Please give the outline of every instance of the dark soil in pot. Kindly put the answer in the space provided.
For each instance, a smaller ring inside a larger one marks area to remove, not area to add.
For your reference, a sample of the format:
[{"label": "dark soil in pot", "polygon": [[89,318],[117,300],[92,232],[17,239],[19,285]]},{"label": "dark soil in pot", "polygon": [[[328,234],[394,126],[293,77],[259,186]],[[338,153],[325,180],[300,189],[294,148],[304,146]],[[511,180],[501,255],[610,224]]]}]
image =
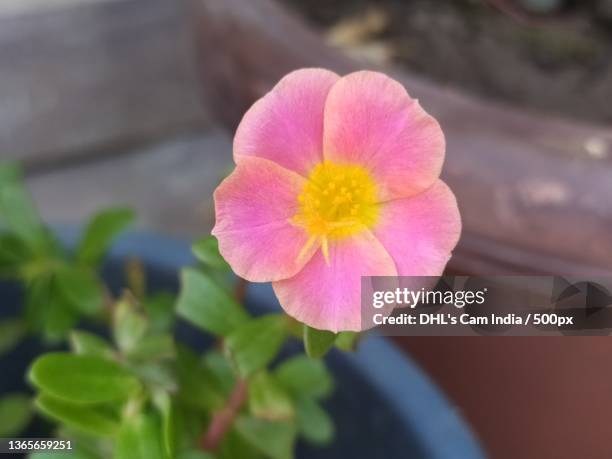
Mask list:
[{"label": "dark soil in pot", "polygon": [[395,63],[444,84],[454,85],[482,95],[568,116],[603,122],[612,121],[612,106],[609,102],[612,95],[612,2],[608,0],[570,1],[566,0],[342,0],[331,2],[324,0],[283,0],[328,34],[331,42],[346,48],[351,52],[381,64]]}]

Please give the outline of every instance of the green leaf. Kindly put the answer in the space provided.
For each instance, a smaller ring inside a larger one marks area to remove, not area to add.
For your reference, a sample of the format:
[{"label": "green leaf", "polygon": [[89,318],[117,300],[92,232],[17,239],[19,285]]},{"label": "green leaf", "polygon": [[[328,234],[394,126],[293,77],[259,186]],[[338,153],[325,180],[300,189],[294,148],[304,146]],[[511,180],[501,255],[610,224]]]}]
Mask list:
[{"label": "green leaf", "polygon": [[53,238],[44,226],[31,198],[24,188],[22,171],[15,163],[0,163],[0,220],[4,221],[7,227],[30,248],[37,253],[47,253],[53,243]]},{"label": "green leaf", "polygon": [[181,290],[177,305],[177,311],[178,315],[204,330],[217,335],[225,336],[248,319],[248,315],[240,305],[224,290],[203,273],[194,269],[187,268],[182,270],[181,277]]},{"label": "green leaf", "polygon": [[322,407],[315,401],[307,397],[303,397],[297,401],[297,423],[300,434],[309,442],[319,445],[326,445],[330,443],[333,438],[335,429],[332,420]]},{"label": "green leaf", "polygon": [[114,436],[117,432],[119,428],[119,419],[106,407],[95,405],[95,406],[79,404],[56,398],[44,393],[37,397],[36,402],[37,407],[46,415],[70,427],[92,435],[105,437]]},{"label": "green leaf", "polygon": [[176,370],[179,382],[179,390],[178,397],[191,406],[199,408],[200,410],[208,412],[223,406],[225,399],[225,394],[214,374],[210,369],[206,367],[194,352],[183,346],[178,347],[176,366]]},{"label": "green leaf", "polygon": [[203,362],[205,367],[209,370],[218,390],[227,397],[232,391],[235,385],[236,380],[233,367],[228,358],[218,351],[209,351],[204,357]]},{"label": "green leaf", "polygon": [[51,343],[56,343],[63,340],[68,332],[78,324],[78,315],[68,304],[64,302],[56,295],[49,297],[48,309],[40,314],[44,317],[43,332],[45,340]]},{"label": "green leaf", "polygon": [[225,344],[241,376],[245,378],[268,365],[277,355],[287,335],[287,330],[283,316],[275,314],[260,317],[245,323],[238,328],[226,338]]},{"label": "green leaf", "polygon": [[128,357],[133,360],[147,360],[152,361],[170,359],[174,357],[176,353],[174,338],[168,334],[151,334],[145,336],[139,341],[135,343],[127,354]]},{"label": "green leaf", "polygon": [[58,288],[55,275],[52,273],[46,273],[33,278],[26,284],[26,317],[28,324],[33,330],[41,332],[46,340],[51,341],[57,341],[63,339],[71,328],[75,326],[78,321],[79,316],[76,312],[66,300]]},{"label": "green leaf", "polygon": [[50,309],[50,299],[52,296],[52,276],[48,275],[39,275],[24,282],[24,315],[26,322],[28,328],[36,332],[42,332],[46,322],[46,316]]},{"label": "green leaf", "polygon": [[255,417],[272,421],[285,420],[289,420],[293,418],[295,413],[293,403],[283,386],[271,375],[265,372],[261,372],[254,376],[249,384],[249,407],[251,412]]},{"label": "green leaf", "polygon": [[224,437],[215,456],[219,459],[260,459],[264,456],[260,451],[253,448],[249,442],[239,434],[235,428],[232,428]]},{"label": "green leaf", "polygon": [[318,359],[312,359],[305,356],[298,356],[285,361],[279,365],[275,372],[277,379],[293,394],[299,398],[303,397],[320,398],[330,395],[333,389],[333,381],[323,362]]},{"label": "green leaf", "polygon": [[140,384],[136,378],[131,375],[129,371],[120,366],[116,363],[97,356],[76,355],[58,352],[44,355],[35,360],[28,375],[35,386],[53,396],[77,403],[97,403],[127,398],[131,394],[140,389]]},{"label": "green leaf", "polygon": [[292,459],[294,446],[296,436],[296,427],[292,422],[267,421],[245,416],[239,416],[235,423],[236,430],[246,441],[259,451],[272,459]]},{"label": "green leaf", "polygon": [[14,393],[10,394],[4,394],[0,401],[0,437],[12,437],[17,435],[25,429],[29,423],[32,417],[32,404],[30,398],[25,394]]},{"label": "green leaf", "polygon": [[4,354],[13,350],[20,341],[22,340],[26,333],[26,329],[25,325],[21,319],[7,319],[0,322],[0,355]]},{"label": "green leaf", "polygon": [[148,413],[143,413],[133,417],[127,417],[122,425],[119,433],[115,450],[113,455],[114,459],[168,459],[162,441],[161,424],[157,416],[153,412]]},{"label": "green leaf", "polygon": [[337,335],[329,331],[315,329],[305,325],[304,326],[303,336],[306,353],[309,357],[318,358],[322,357],[330,350],[334,343]]},{"label": "green leaf", "polygon": [[146,361],[144,362],[130,362],[130,368],[138,377],[147,388],[163,389],[169,391],[176,391],[178,387],[177,379],[170,362],[164,361],[152,362]]},{"label": "green leaf", "polygon": [[31,254],[23,241],[13,234],[7,233],[2,233],[0,236],[0,276],[13,278],[18,277],[20,269],[20,265],[30,260]]},{"label": "green leaf", "polygon": [[179,454],[177,458],[178,459],[215,459],[215,457],[210,453],[202,451],[196,450],[188,450],[190,451],[185,451]]},{"label": "green leaf", "polygon": [[[72,451],[74,455],[74,459],[107,459],[109,452],[109,446],[111,446],[111,440],[107,437],[96,436],[68,426],[64,424],[59,424],[54,432],[54,436],[60,439],[67,439],[71,441]],[[111,410],[112,417],[119,418],[119,412]],[[103,410],[108,410],[109,406],[103,406]]]},{"label": "green leaf", "polygon": [[43,451],[30,454],[27,459],[100,459],[100,457],[91,452],[85,450],[78,445],[74,445],[72,450],[68,452],[60,452],[56,451],[48,452],[43,452]]},{"label": "green leaf", "polygon": [[210,413],[205,414],[180,400],[176,397],[173,397],[173,408],[175,429],[176,449],[178,451],[190,450],[197,446],[208,425]]},{"label": "green leaf", "polygon": [[335,346],[339,349],[346,352],[351,352],[356,350],[357,345],[360,335],[359,333],[355,332],[340,332],[337,336]]},{"label": "green leaf", "polygon": [[103,357],[109,359],[113,357],[114,351],[108,342],[102,338],[89,332],[75,330],[70,333],[69,338],[71,348],[76,354],[83,355],[87,355]]},{"label": "green leaf", "polygon": [[216,270],[227,271],[231,271],[231,268],[219,252],[218,241],[214,236],[208,236],[194,243],[192,247],[192,250],[197,259],[205,265]]},{"label": "green leaf", "polygon": [[148,322],[145,316],[136,310],[136,305],[126,297],[116,304],[114,309],[113,324],[113,335],[119,349],[127,353],[131,352],[143,338],[148,328]]},{"label": "green leaf", "polygon": [[85,231],[77,251],[77,258],[79,262],[96,267],[101,261],[116,236],[127,228],[134,221],[134,211],[124,208],[111,208],[98,213],[91,219]]},{"label": "green leaf", "polygon": [[165,292],[161,292],[145,298],[144,297],[143,304],[149,318],[151,330],[156,331],[171,331],[173,328],[175,320],[175,314],[174,307],[177,299],[172,294]]},{"label": "green leaf", "polygon": [[161,425],[163,446],[168,457],[175,457],[176,443],[177,443],[174,419],[175,415],[173,407],[172,399],[166,391],[157,391],[153,393],[153,400],[161,416]]},{"label": "green leaf", "polygon": [[62,295],[75,311],[88,315],[94,315],[102,310],[104,299],[104,295],[103,288],[97,276],[88,268],[67,266],[56,271],[56,277],[57,287]]}]

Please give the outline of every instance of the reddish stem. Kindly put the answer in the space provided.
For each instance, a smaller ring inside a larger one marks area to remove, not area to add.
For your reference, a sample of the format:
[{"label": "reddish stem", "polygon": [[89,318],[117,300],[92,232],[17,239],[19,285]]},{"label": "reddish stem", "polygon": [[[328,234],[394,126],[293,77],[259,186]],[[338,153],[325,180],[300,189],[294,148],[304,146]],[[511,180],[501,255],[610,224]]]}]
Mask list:
[{"label": "reddish stem", "polygon": [[237,283],[235,287],[234,295],[238,302],[240,303],[244,303],[246,296],[248,284],[248,281],[242,278],[238,278]]},{"label": "reddish stem", "polygon": [[230,429],[243,404],[247,400],[248,390],[247,382],[239,378],[236,383],[225,406],[214,414],[207,430],[204,434],[201,439],[200,445],[202,449],[210,451],[215,451],[226,434]]}]

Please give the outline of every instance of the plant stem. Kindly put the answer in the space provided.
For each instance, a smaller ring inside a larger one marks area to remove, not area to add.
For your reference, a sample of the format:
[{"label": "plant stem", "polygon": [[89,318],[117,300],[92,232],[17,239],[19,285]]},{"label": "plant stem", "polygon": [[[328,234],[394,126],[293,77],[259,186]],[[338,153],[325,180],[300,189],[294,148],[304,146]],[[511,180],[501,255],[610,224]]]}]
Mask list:
[{"label": "plant stem", "polygon": [[[225,406],[214,414],[208,428],[201,437],[200,444],[201,448],[208,451],[216,451],[225,434],[229,431],[232,426],[233,422],[247,398],[248,394],[248,386],[246,380],[238,378]],[[235,287],[234,296],[239,303],[244,303],[246,296],[248,281],[239,277]]]},{"label": "plant stem", "polygon": [[210,451],[215,451],[226,434],[230,429],[243,404],[247,400],[248,390],[247,381],[238,379],[229,397],[226,405],[220,410],[214,413],[211,421],[207,430],[204,434],[201,439],[200,445],[202,449]]},{"label": "plant stem", "polygon": [[244,303],[246,296],[248,284],[248,281],[242,278],[238,278],[235,288],[234,295],[238,302],[240,303]]}]

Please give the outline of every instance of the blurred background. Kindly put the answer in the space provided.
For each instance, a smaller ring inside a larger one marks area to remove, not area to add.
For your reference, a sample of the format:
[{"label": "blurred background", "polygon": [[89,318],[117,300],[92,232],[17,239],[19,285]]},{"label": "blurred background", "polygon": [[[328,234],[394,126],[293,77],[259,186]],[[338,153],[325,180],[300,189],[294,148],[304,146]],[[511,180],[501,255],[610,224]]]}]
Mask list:
[{"label": "blurred background", "polygon": [[[232,133],[245,109],[289,70],[307,66],[322,66],[344,73],[363,68],[382,69],[400,80],[441,123],[447,137],[447,160],[443,176],[457,194],[464,221],[464,233],[448,271],[463,274],[532,274],[612,275],[612,0],[597,0],[163,0],[1,0],[0,5],[0,158],[20,160],[26,167],[28,183],[45,218],[55,224],[78,224],[103,205],[126,204],[138,210],[140,228],[191,238],[208,233],[214,221],[212,190],[231,167]],[[472,426],[491,458],[611,458],[612,337],[480,338],[402,338],[397,340],[445,391]]]}]

